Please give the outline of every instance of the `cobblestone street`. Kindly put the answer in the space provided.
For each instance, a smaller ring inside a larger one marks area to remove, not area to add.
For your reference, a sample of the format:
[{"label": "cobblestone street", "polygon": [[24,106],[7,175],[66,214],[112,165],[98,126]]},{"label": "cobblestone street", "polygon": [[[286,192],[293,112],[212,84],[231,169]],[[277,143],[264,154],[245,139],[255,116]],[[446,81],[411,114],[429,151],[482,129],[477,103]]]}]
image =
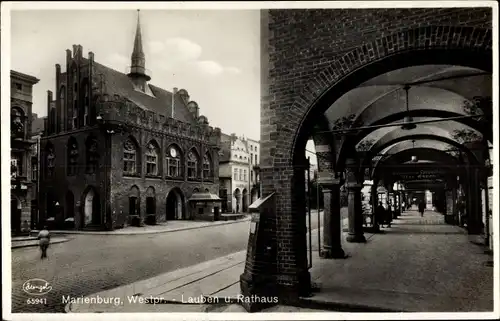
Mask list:
[{"label": "cobblestone street", "polygon": [[[40,253],[37,247],[17,249],[12,250],[12,272],[13,276],[12,287],[12,313],[29,312],[64,312],[63,296],[79,297],[127,284],[181,268],[189,266],[246,249],[248,240],[249,220],[232,224],[182,231],[148,235],[128,235],[110,236],[88,235],[72,235],[67,237],[73,239],[68,242],[54,245],[49,248],[47,260],[40,260]],[[25,302],[30,296],[22,290],[23,282],[35,278],[41,278],[51,283],[53,289],[47,296],[47,305],[29,305]],[[317,227],[317,215],[312,215],[313,228]]]},{"label": "cobblestone street", "polygon": [[[188,266],[245,249],[248,241],[249,221],[220,226],[160,234],[144,235],[102,236],[96,235],[71,235],[72,241],[54,245],[49,248],[47,260],[40,260],[39,249],[35,247],[22,249],[13,249],[12,254],[12,293],[13,297],[12,312],[63,312],[62,296],[69,295],[75,297],[93,293],[154,276],[158,274]],[[26,301],[30,296],[22,290],[23,282],[33,278],[41,278],[51,283],[53,289],[47,296],[47,306],[27,305]]]}]

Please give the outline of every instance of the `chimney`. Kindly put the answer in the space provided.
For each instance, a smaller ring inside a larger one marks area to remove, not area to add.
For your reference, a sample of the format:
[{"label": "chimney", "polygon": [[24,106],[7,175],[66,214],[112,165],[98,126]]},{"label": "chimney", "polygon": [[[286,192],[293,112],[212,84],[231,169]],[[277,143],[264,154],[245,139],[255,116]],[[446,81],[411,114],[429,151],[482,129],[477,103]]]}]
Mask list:
[{"label": "chimney", "polygon": [[55,65],[56,69],[56,93],[58,92],[57,88],[58,88],[60,84],[59,85],[61,70],[61,66],[58,64]]},{"label": "chimney", "polygon": [[77,46],[78,50],[78,57],[79,59],[83,58],[83,47],[80,45]]},{"label": "chimney", "polygon": [[[66,49],[66,63],[67,67],[68,67],[70,62],[72,58],[72,53],[70,49]],[[68,71],[68,68],[67,69],[66,71]]]},{"label": "chimney", "polygon": [[94,53],[90,51],[88,54],[88,60],[92,62],[94,62]]}]

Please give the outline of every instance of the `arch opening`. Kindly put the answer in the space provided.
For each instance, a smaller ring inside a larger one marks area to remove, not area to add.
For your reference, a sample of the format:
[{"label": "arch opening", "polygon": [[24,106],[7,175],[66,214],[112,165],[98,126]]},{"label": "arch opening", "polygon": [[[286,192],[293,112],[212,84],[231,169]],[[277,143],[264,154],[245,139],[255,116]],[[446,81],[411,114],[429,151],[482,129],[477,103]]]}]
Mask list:
[{"label": "arch opening", "polygon": [[83,200],[84,207],[84,218],[83,222],[84,227],[95,225],[101,225],[102,223],[100,196],[97,192],[94,187],[88,187],[86,192],[84,194],[84,202]]},{"label": "arch opening", "polygon": [[166,220],[181,220],[185,218],[184,197],[182,191],[178,188],[173,188],[168,194],[166,200]]}]

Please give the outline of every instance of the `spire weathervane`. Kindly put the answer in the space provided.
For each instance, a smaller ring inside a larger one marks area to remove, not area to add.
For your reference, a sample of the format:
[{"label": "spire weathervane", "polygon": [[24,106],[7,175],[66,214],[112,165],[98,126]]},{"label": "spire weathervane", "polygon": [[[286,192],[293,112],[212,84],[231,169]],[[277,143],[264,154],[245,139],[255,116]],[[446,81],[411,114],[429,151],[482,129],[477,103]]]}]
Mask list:
[{"label": "spire weathervane", "polygon": [[137,22],[136,31],[133,50],[131,57],[131,65],[130,69],[129,76],[132,76],[146,79],[147,81],[150,80],[150,76],[146,74],[146,69],[145,64],[146,66],[145,55],[143,49],[142,40],[142,36],[140,20],[140,9],[137,9]]}]

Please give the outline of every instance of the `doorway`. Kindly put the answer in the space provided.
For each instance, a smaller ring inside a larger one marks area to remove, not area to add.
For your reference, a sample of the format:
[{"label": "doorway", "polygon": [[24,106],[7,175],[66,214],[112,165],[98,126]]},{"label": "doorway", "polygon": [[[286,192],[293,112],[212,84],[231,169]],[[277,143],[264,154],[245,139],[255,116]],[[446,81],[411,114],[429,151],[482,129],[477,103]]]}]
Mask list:
[{"label": "doorway", "polygon": [[167,197],[166,204],[166,220],[171,220],[182,219],[183,217],[183,205],[182,196],[181,192],[177,189],[172,189],[169,193]]},{"label": "doorway", "polygon": [[93,225],[101,225],[101,218],[100,201],[99,194],[97,194],[93,188],[90,188],[86,194],[84,202],[84,226]]},{"label": "doorway", "polygon": [[22,210],[21,209],[21,205],[20,201],[16,198],[12,198],[11,201],[11,230],[15,232],[20,232],[21,226],[21,214]]}]

